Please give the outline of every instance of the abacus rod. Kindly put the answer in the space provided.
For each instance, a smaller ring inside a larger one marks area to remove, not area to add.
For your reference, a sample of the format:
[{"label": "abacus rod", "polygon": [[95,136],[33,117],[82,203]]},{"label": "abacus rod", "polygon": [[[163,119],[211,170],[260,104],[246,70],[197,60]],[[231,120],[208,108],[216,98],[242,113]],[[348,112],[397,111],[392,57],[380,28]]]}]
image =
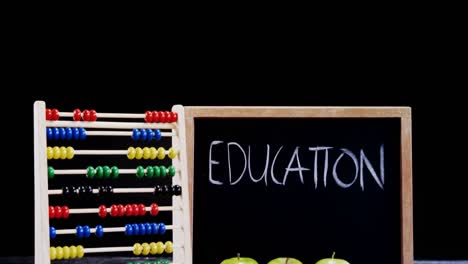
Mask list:
[{"label": "abacus rod", "polygon": [[[104,227],[103,229],[103,233],[118,232],[125,232],[127,228],[123,227]],[[59,229],[55,231],[57,235],[72,234],[76,234],[76,229]],[[177,229],[181,227],[173,227],[173,225],[167,225],[165,226],[166,230],[168,230]],[[93,233],[97,232],[96,231],[96,228],[90,228],[90,232]]]},{"label": "abacus rod", "polygon": [[[74,154],[77,155],[126,155],[128,154],[128,150],[74,150]],[[170,151],[166,150],[164,155],[168,155]]]},{"label": "abacus rod", "polygon": [[[56,169],[58,170],[54,170],[54,174],[57,175],[85,175],[87,174],[87,170],[85,169]],[[137,170],[138,169],[119,169],[119,175],[122,174],[136,174]],[[176,174],[181,172],[180,171],[180,170],[176,170]]]},{"label": "abacus rod", "polygon": [[174,123],[153,123],[131,122],[119,122],[97,121],[92,122],[84,121],[62,121],[58,120],[56,121],[46,121],[46,127],[72,127],[95,128],[120,129],[133,129],[137,128],[158,129],[176,129],[177,125]]},{"label": "abacus rod", "polygon": [[[77,209],[69,209],[69,213],[72,214],[80,214],[95,213],[99,213],[99,208],[81,208]],[[158,210],[161,211],[171,211],[175,209],[179,210],[177,209],[179,208],[175,208],[172,206],[158,206]],[[147,211],[151,211],[151,207],[145,207],[146,212]],[[111,208],[106,208],[106,210],[109,214],[111,212]]]},{"label": "abacus rod", "polygon": [[[89,136],[132,136],[134,132],[130,131],[86,131],[86,135]],[[175,133],[171,132],[161,132],[161,136],[164,137],[171,137],[175,135]]]},{"label": "abacus rod", "polygon": [[[154,192],[154,188],[115,188],[114,190],[113,188],[113,193],[152,193]],[[54,190],[48,190],[48,194],[51,195],[60,195],[64,192],[60,189],[56,189]],[[99,189],[93,189],[93,194],[99,194]]]},{"label": "abacus rod", "polygon": [[[139,114],[121,113],[96,113],[97,118],[145,118],[145,114]],[[60,116],[67,117],[73,117],[75,113],[71,112],[60,112]]]}]

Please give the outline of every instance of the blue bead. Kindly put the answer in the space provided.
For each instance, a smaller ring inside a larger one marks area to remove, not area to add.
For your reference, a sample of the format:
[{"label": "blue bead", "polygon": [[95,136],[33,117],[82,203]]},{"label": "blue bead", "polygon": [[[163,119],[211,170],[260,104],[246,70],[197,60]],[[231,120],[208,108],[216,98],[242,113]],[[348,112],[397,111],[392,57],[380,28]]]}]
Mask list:
[{"label": "blue bead", "polygon": [[82,238],[83,236],[83,231],[84,233],[83,228],[82,226],[77,226],[76,229],[76,235],[78,238]]},{"label": "blue bead", "polygon": [[66,139],[69,140],[71,140],[73,137],[73,132],[71,128],[67,127],[68,128],[65,128],[66,135]]},{"label": "blue bead", "polygon": [[159,232],[161,235],[165,234],[166,230],[166,227],[164,223],[159,223]]},{"label": "blue bead", "polygon": [[144,224],[140,223],[139,226],[140,231],[139,229],[139,235],[145,235],[146,233],[146,229]]},{"label": "blue bead", "polygon": [[60,139],[64,140],[65,138],[66,140],[66,133],[65,128],[59,128],[59,133]]},{"label": "blue bead", "polygon": [[98,237],[103,237],[104,231],[102,226],[101,225],[97,225],[96,228],[95,236],[96,235]]},{"label": "blue bead", "polygon": [[156,140],[160,140],[161,138],[161,131],[158,129],[156,129],[155,132],[155,136]]},{"label": "blue bead", "polygon": [[49,140],[53,139],[53,135],[52,128],[46,128],[47,139],[49,139]]},{"label": "blue bead", "polygon": [[139,138],[143,141],[146,141],[147,139],[147,131],[145,129],[141,129],[141,138]]},{"label": "blue bead", "polygon": [[54,227],[50,227],[49,230],[51,240],[52,238],[53,240],[56,236],[56,229]]},{"label": "blue bead", "polygon": [[149,141],[153,140],[153,139],[155,135],[153,131],[154,130],[148,129],[146,130],[147,134],[147,140]]},{"label": "blue bead", "polygon": [[51,130],[53,130],[53,138],[54,140],[58,140],[60,136],[60,133],[58,128],[56,127],[55,127]]},{"label": "blue bead", "polygon": [[125,227],[125,235],[129,236],[133,235],[133,229],[131,224],[126,224]]},{"label": "blue bead", "polygon": [[156,223],[151,223],[152,234],[157,235],[159,232],[159,225]]},{"label": "blue bead", "polygon": [[79,128],[80,141],[81,140],[85,140],[86,138],[86,130],[83,128]]},{"label": "blue bead", "polygon": [[75,127],[75,128],[72,129],[73,133],[73,139],[75,140],[79,140],[80,135],[79,130],[79,129]]},{"label": "blue bead", "polygon": [[146,234],[149,235],[152,233],[152,228],[150,224],[149,223],[145,223],[144,226],[145,226]]},{"label": "blue bead", "polygon": [[84,227],[83,225],[84,236],[85,238],[89,238],[91,233],[90,230],[89,226],[85,225]]},{"label": "blue bead", "polygon": [[134,235],[139,235],[139,229],[138,224],[132,224],[133,232]]},{"label": "blue bead", "polygon": [[132,137],[131,137],[134,141],[138,141],[140,137],[140,133],[139,129],[133,129]]}]

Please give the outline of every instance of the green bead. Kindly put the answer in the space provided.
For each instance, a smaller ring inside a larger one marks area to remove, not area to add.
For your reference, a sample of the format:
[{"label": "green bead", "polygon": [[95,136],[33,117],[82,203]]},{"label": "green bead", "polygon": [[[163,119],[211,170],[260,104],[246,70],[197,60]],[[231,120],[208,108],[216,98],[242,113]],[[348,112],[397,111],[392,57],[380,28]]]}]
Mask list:
[{"label": "green bead", "polygon": [[98,179],[102,179],[103,177],[103,168],[101,166],[97,166],[96,169],[96,176]]},{"label": "green bead", "polygon": [[152,264],[152,262],[150,261],[145,261],[145,264]]},{"label": "green bead", "polygon": [[53,179],[55,174],[54,175],[54,171],[53,167],[49,166],[48,169],[48,177],[49,179]]},{"label": "green bead", "polygon": [[119,175],[119,171],[118,167],[114,166],[111,167],[112,179],[117,179]]},{"label": "green bead", "polygon": [[150,178],[152,178],[154,175],[154,170],[152,166],[147,166],[146,169],[146,175]]},{"label": "green bead", "polygon": [[168,175],[172,177],[175,176],[175,170],[174,166],[170,165],[168,168]]},{"label": "green bead", "polygon": [[144,177],[145,173],[145,171],[143,167],[142,166],[138,166],[137,169],[137,170],[136,174],[137,178],[141,178]]},{"label": "green bead", "polygon": [[167,260],[164,260],[164,262],[163,260],[161,264],[169,264],[171,263]]},{"label": "green bead", "polygon": [[165,166],[160,166],[160,171],[161,177],[166,177],[167,173],[167,170]]},{"label": "green bead", "polygon": [[161,261],[158,260],[153,263],[155,264],[161,264]]},{"label": "green bead", "polygon": [[92,166],[88,166],[87,169],[87,175],[86,173],[87,178],[93,179],[95,175],[95,170]]},{"label": "green bead", "polygon": [[156,178],[160,177],[160,168],[157,166],[153,166],[154,171],[154,175]]},{"label": "green bead", "polygon": [[103,168],[104,178],[109,179],[111,175],[111,170],[109,166],[103,166]]}]

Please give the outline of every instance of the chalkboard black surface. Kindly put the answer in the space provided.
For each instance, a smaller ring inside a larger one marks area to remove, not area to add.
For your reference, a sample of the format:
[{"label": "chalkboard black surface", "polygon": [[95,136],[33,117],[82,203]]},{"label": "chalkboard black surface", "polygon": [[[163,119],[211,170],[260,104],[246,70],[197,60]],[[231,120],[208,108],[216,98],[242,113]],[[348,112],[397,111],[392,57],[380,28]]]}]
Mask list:
[{"label": "chalkboard black surface", "polygon": [[246,108],[186,107],[188,133],[194,136],[188,139],[189,153],[193,150],[193,252],[194,264],[217,263],[240,254],[263,263],[275,258],[287,256],[296,258],[305,263],[314,263],[320,259],[329,257],[336,251],[336,257],[345,259],[352,263],[412,263],[411,163],[410,112],[407,108]]}]

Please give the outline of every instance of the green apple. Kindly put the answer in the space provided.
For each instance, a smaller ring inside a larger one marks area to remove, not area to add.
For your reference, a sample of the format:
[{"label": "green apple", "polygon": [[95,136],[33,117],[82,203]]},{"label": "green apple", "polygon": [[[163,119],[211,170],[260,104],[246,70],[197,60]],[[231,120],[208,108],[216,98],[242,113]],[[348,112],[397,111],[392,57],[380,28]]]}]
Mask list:
[{"label": "green apple", "polygon": [[238,253],[238,256],[233,258],[223,260],[221,263],[222,264],[258,264],[258,262],[251,258],[241,257]]},{"label": "green apple", "polygon": [[284,258],[277,258],[272,260],[267,264],[301,264],[303,263],[294,258],[286,258],[282,257]]},{"label": "green apple", "polygon": [[331,258],[322,259],[315,263],[318,264],[351,264],[347,261],[342,259],[338,259],[334,258],[335,253],[334,251]]}]

